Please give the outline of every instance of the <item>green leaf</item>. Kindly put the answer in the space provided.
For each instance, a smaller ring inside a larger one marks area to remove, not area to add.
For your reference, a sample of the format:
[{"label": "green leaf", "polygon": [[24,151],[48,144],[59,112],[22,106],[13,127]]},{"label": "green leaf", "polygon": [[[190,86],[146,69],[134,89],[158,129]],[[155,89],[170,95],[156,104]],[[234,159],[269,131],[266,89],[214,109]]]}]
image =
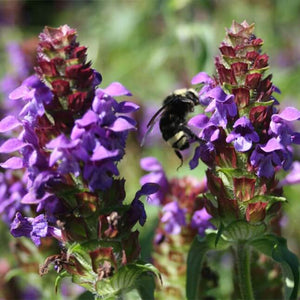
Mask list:
[{"label": "green leaf", "polygon": [[141,286],[142,282],[139,281],[146,279],[142,274],[147,274],[152,276],[155,275],[161,280],[159,272],[153,265],[147,263],[139,262],[135,264],[129,264],[120,268],[110,279],[103,279],[96,282],[96,289],[98,296],[103,297],[104,300],[113,295],[117,295],[125,293],[133,289],[138,288],[141,297],[146,300],[146,296],[152,300],[154,291],[153,285],[149,285],[149,291],[145,285],[142,289]]},{"label": "green leaf", "polygon": [[230,242],[243,241],[249,241],[253,239],[257,238],[263,235],[266,229],[266,225],[264,223],[258,224],[250,224],[247,222],[242,220],[238,220],[231,223],[223,230],[222,235],[224,239]]},{"label": "green leaf", "polygon": [[141,298],[141,299],[148,300],[154,300],[155,282],[153,276],[149,276],[149,274],[147,273],[145,273],[141,275],[138,282],[137,290]]},{"label": "green leaf", "polygon": [[284,238],[269,234],[265,236],[265,237],[251,242],[252,246],[263,253],[272,258],[281,265],[283,273],[284,279],[285,293],[285,299],[297,299],[297,296],[299,284],[299,262],[297,256],[288,249],[286,240]]},{"label": "green leaf", "polygon": [[230,244],[223,239],[214,231],[209,233],[203,238],[196,237],[193,242],[189,251],[187,261],[187,273],[186,294],[188,299],[191,300],[197,299],[201,299],[201,295],[199,293],[199,288],[201,280],[201,272],[202,266],[206,253],[211,250],[223,250],[229,247]]}]

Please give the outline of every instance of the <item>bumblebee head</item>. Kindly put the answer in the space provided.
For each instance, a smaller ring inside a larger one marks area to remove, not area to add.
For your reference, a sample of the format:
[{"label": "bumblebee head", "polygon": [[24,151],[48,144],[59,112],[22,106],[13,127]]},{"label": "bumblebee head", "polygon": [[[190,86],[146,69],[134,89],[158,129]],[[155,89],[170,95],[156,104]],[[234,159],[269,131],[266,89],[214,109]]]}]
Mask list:
[{"label": "bumblebee head", "polygon": [[198,105],[199,103],[199,97],[198,92],[194,89],[190,88],[190,89],[183,88],[185,89],[178,89],[173,92],[172,95],[179,97],[181,97],[183,99],[188,99],[193,101],[194,105]]}]

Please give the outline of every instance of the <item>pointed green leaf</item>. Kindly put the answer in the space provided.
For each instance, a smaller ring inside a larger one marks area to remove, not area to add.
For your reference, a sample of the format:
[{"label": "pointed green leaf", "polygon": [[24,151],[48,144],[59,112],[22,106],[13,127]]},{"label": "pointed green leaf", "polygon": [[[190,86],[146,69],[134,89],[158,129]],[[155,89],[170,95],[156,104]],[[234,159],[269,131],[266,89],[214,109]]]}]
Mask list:
[{"label": "pointed green leaf", "polygon": [[223,250],[227,248],[230,244],[220,237],[218,235],[215,231],[209,233],[203,238],[198,237],[194,239],[188,254],[187,263],[187,273],[186,294],[188,299],[191,300],[201,299],[201,295],[199,295],[199,288],[201,280],[201,272],[202,266],[206,253],[211,250]]},{"label": "pointed green leaf", "polygon": [[281,265],[283,273],[284,278],[285,294],[285,299],[297,299],[298,290],[299,286],[299,262],[297,256],[288,249],[286,241],[284,238],[273,235],[266,235],[265,237],[251,242],[251,245],[258,250],[272,258]]}]

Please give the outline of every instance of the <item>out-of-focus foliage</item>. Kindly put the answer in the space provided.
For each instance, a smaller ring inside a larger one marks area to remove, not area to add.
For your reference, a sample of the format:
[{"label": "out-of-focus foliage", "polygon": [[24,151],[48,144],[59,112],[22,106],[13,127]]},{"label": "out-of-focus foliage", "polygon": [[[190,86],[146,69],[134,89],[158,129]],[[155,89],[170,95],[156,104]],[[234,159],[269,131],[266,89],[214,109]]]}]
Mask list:
[{"label": "out-of-focus foliage", "polygon": [[[200,71],[213,72],[213,58],[217,53],[217,48],[224,35],[224,29],[230,27],[232,20],[252,22],[256,23],[256,32],[264,41],[263,51],[269,53],[271,70],[274,84],[279,87],[282,93],[278,98],[282,105],[292,105],[300,109],[300,64],[300,18],[300,2],[296,0],[285,1],[277,0],[165,0],[94,0],[66,0],[38,1],[22,0],[16,1],[2,0],[0,4],[0,58],[1,64],[0,77],[17,72],[12,67],[5,50],[8,43],[12,41],[18,42],[29,56],[35,46],[35,38],[45,25],[56,26],[67,24],[77,29],[81,44],[88,46],[88,55],[95,68],[105,75],[102,86],[106,85],[113,80],[118,80],[131,90],[135,100],[144,110],[158,108],[165,97],[176,88],[189,87],[191,77]],[[139,158],[150,155],[158,157],[170,177],[190,174],[201,178],[205,172],[190,171],[187,163],[176,172],[180,162],[172,150],[163,140],[159,139],[142,149],[136,135],[133,134],[127,147],[128,154],[121,164],[121,172],[127,179],[126,185],[128,197],[132,196],[136,190],[142,173],[139,167]],[[290,243],[289,248],[300,256],[300,234],[298,217],[300,210],[299,194],[300,186],[285,187],[288,203],[284,209],[286,216],[286,222],[283,226],[284,235]],[[148,208],[148,225],[142,229],[142,246],[143,254],[146,258],[150,258],[152,233],[156,223],[156,210]],[[7,226],[1,225],[1,236],[7,236],[0,249],[0,281],[2,281],[2,266],[7,259],[12,267],[16,266],[16,260],[9,249],[9,239]],[[300,159],[299,149],[295,149],[295,156]],[[144,116],[140,115],[136,118],[141,120]],[[1,95],[3,103],[5,95]]]}]

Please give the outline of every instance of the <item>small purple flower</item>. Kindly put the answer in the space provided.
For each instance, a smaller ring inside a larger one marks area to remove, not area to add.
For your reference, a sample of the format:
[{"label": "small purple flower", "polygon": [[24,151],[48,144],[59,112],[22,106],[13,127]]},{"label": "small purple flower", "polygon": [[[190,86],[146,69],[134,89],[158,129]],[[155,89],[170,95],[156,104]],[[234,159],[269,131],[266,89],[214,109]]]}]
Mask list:
[{"label": "small purple flower", "polygon": [[15,237],[19,237],[24,236],[32,239],[36,246],[39,246],[41,243],[40,239],[47,236],[48,232],[48,225],[47,220],[46,220],[44,215],[42,214],[34,218],[30,218],[24,217],[18,212],[15,217],[15,218],[12,223],[10,228],[11,234]]},{"label": "small purple flower", "polygon": [[161,222],[166,224],[165,225],[165,229],[167,233],[172,234],[179,234],[181,231],[181,227],[186,226],[186,222],[185,217],[186,210],[185,209],[181,209],[177,201],[173,201],[165,205],[162,210],[163,214],[161,218]]},{"label": "small purple flower", "polygon": [[25,105],[19,114],[19,116],[24,118],[26,120],[31,124],[34,125],[36,120],[37,116],[41,116],[45,114],[44,104],[48,104],[53,100],[53,95],[50,89],[43,83],[41,81],[36,75],[32,75],[23,81],[22,85],[17,88],[12,92],[10,93],[9,98],[13,100],[21,99],[27,103]]},{"label": "small purple flower", "polygon": [[137,191],[133,200],[127,213],[126,221],[129,226],[131,226],[135,225],[137,220],[142,227],[145,224],[146,220],[146,214],[145,210],[144,205],[139,199],[143,196],[148,196],[157,193],[159,187],[157,184],[153,183],[147,183],[143,185],[139,191]]},{"label": "small purple flower", "polygon": [[210,119],[210,122],[217,126],[222,126],[220,127],[226,128],[227,122],[227,118],[236,116],[237,112],[237,107],[234,101],[234,95],[229,95],[224,92],[220,86],[217,86],[211,90],[206,93],[205,96],[212,99],[205,110],[205,112],[212,112],[212,115]]},{"label": "small purple flower", "polygon": [[208,221],[212,218],[210,214],[208,214],[205,208],[203,208],[200,210],[195,211],[192,217],[190,225],[193,229],[197,229],[200,236],[204,236],[205,232],[206,229],[210,228],[214,228],[214,226]]},{"label": "small purple flower", "polygon": [[254,130],[253,126],[250,121],[249,119],[244,116],[240,118],[234,123],[232,132],[227,136],[226,141],[227,143],[231,143],[233,141],[234,146],[236,150],[241,152],[245,152],[251,149],[252,145],[253,142],[257,143],[259,141],[259,137],[258,135]]},{"label": "small purple flower", "polygon": [[206,97],[207,92],[208,92],[215,87],[214,85],[214,81],[208,74],[204,72],[200,72],[192,78],[191,83],[193,85],[199,84],[203,84],[203,86],[199,92],[199,101],[202,105],[206,106],[209,104],[210,100],[210,98]]},{"label": "small purple flower", "polygon": [[147,183],[155,183],[159,185],[160,189],[155,193],[150,196],[152,197],[148,197],[150,205],[151,204],[155,205],[159,205],[163,202],[164,197],[168,190],[168,181],[162,166],[156,158],[152,157],[147,157],[142,159],[141,158],[140,164],[142,169],[146,170],[144,171],[149,171],[150,173],[143,176],[140,180],[141,185],[143,185]]},{"label": "small purple flower", "polygon": [[266,145],[262,146],[263,145],[257,145],[251,154],[250,159],[250,164],[258,168],[257,173],[258,176],[261,177],[271,178],[274,174],[276,167],[283,168],[286,172],[290,168],[293,158],[292,150],[287,147],[283,147],[274,137],[268,141]]}]

